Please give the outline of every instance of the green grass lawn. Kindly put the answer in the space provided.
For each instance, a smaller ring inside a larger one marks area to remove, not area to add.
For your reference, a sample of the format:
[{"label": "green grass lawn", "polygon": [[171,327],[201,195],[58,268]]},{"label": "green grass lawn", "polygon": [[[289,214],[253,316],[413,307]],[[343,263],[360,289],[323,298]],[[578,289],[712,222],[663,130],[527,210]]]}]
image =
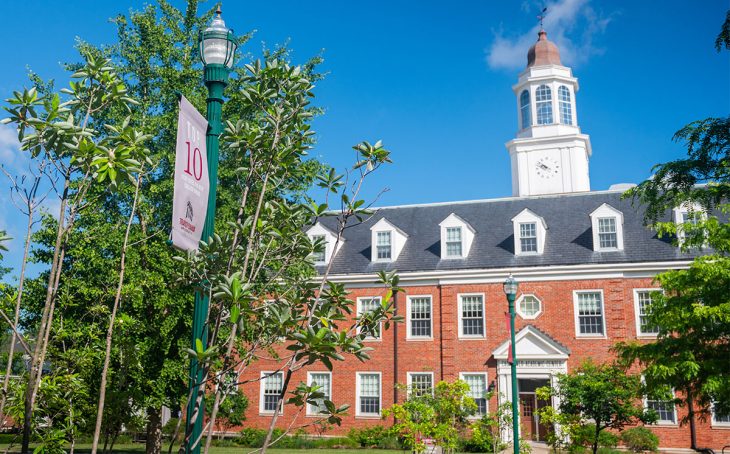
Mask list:
[{"label": "green grass lawn", "polygon": [[[277,454],[304,454],[308,453],[315,454],[363,454],[364,449],[283,449],[269,448],[266,453]],[[139,454],[145,452],[145,445],[140,443],[134,443],[132,444],[119,444],[114,446],[114,454]],[[246,454],[255,450],[254,448],[240,447],[213,447],[210,448],[210,454]],[[91,444],[80,444],[76,446],[75,453],[83,454],[87,454],[91,452]],[[380,454],[402,454],[404,451],[392,450],[370,450],[375,453]],[[12,447],[9,453],[20,452],[20,445],[18,444]],[[162,449],[163,454],[167,454],[168,445],[164,444]],[[8,446],[0,444],[0,450],[4,452]],[[176,449],[173,449],[173,454],[177,453]],[[101,453],[101,446],[99,451]]]}]

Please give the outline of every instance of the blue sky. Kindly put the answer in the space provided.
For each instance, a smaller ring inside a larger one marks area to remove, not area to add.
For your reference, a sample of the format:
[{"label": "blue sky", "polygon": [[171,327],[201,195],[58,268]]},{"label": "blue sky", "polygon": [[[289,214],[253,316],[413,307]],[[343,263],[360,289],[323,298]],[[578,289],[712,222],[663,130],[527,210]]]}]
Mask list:
[{"label": "blue sky", "polygon": [[[249,2],[226,0],[222,12],[228,25],[240,32],[257,31],[244,50],[257,56],[263,43],[270,47],[287,42],[300,62],[322,51],[327,78],[317,84],[317,102],[327,113],[315,122],[319,143],[313,153],[340,169],[352,163],[351,146],[361,140],[382,140],[393,153],[394,164],[369,181],[365,194],[369,197],[388,187],[377,205],[421,203],[509,196],[511,192],[509,161],[504,145],[517,131],[516,103],[511,88],[526,63],[526,51],[536,38],[537,15],[544,3],[549,9],[545,25],[549,38],[559,45],[564,64],[572,67],[581,84],[577,99],[578,123],[591,136],[593,155],[590,164],[591,188],[598,191],[618,182],[639,182],[649,176],[652,165],[682,156],[684,149],[670,141],[675,131],[692,120],[730,114],[730,52],[716,53],[713,42],[730,4],[727,0],[645,2],[581,0],[525,1],[430,1],[306,2]],[[77,36],[96,44],[114,42],[116,34],[108,18],[145,5],[140,1],[26,0],[0,3],[0,17],[6,18],[0,30],[0,42],[4,43],[0,96],[4,99],[26,83],[27,67],[45,77],[66,81],[59,62],[75,60],[74,42]],[[7,229],[16,239],[11,245],[16,251],[21,247],[24,219],[8,203],[7,185],[0,182],[0,229]],[[11,164],[17,159],[11,131],[0,128],[0,162]],[[6,254],[11,265],[18,263],[13,254]],[[182,0],[170,0],[174,5],[185,6]]]}]

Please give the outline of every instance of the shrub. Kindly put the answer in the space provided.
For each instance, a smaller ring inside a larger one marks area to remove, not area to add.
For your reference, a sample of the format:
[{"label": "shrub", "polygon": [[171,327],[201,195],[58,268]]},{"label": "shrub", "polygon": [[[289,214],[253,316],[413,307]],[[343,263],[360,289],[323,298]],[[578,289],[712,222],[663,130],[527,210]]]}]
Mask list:
[{"label": "shrub", "polygon": [[658,437],[650,430],[645,427],[635,427],[622,432],[620,438],[624,445],[630,450],[635,452],[650,451],[654,452],[658,450],[659,441]]},{"label": "shrub", "polygon": [[[262,446],[266,436],[267,431],[262,429],[249,428],[245,428],[240,431],[238,436],[235,440],[236,444],[247,447],[257,448]],[[274,439],[276,436],[274,433]]]},{"label": "shrub", "polygon": [[[585,424],[576,428],[572,434],[572,442],[570,448],[571,452],[578,452],[582,451],[580,448],[592,446],[594,441],[595,433],[596,428],[594,424]],[[618,444],[619,437],[613,433],[603,429],[599,434],[598,447],[613,448]]]},{"label": "shrub", "polygon": [[359,445],[359,447],[389,449],[401,449],[401,444],[396,437],[391,434],[388,428],[379,425],[360,429],[352,429],[348,434],[348,438]]}]

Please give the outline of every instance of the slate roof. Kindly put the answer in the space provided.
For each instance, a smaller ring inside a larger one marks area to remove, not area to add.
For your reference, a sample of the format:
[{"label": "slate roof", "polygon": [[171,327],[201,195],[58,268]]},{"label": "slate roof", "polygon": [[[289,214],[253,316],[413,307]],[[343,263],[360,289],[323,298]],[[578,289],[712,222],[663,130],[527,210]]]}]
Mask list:
[{"label": "slate roof", "polygon": [[[624,263],[689,260],[696,254],[682,253],[679,248],[671,244],[671,238],[658,238],[657,234],[643,225],[643,209],[632,206],[631,200],[621,200],[621,191],[599,191],[593,192],[420,205],[379,208],[370,219],[345,231],[345,242],[333,258],[332,274],[354,274],[373,273],[380,270],[396,270],[403,272],[532,267],[541,266]],[[593,251],[590,214],[605,202],[622,212],[624,217],[624,251],[598,252]],[[544,218],[547,228],[544,253],[540,255],[515,255],[512,218],[526,208]],[[468,257],[461,259],[440,259],[440,222],[452,213],[461,217],[477,231]],[[371,227],[383,217],[406,233],[408,238],[403,250],[394,262],[371,262]],[[334,219],[321,219],[323,225],[336,232]]]}]

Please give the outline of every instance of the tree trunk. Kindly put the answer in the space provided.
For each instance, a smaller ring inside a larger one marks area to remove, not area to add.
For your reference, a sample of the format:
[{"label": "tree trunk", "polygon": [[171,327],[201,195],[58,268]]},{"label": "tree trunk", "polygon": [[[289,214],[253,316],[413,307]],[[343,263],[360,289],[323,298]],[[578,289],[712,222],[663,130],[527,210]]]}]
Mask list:
[{"label": "tree trunk", "polygon": [[148,417],[146,447],[146,454],[160,454],[162,447],[162,432],[161,409],[156,407],[148,407],[147,412]]},{"label": "tree trunk", "polygon": [[694,405],[692,389],[688,389],[686,392],[688,408],[688,416],[690,428],[690,439],[691,449],[697,450],[696,436],[695,417]]},{"label": "tree trunk", "polygon": [[600,432],[601,430],[599,422],[597,421],[596,423],[595,436],[593,445],[592,450],[593,454],[597,454],[599,439]]},{"label": "tree trunk", "polygon": [[[15,307],[14,320],[14,326],[17,328],[19,321],[20,307],[22,296],[24,283],[25,273],[31,240],[31,236],[33,223],[33,211],[29,210],[26,236],[24,249],[24,253],[21,268]],[[10,347],[8,358],[8,363],[2,389],[2,398],[0,402],[0,423],[4,428],[5,422],[4,407],[5,407],[10,376],[12,372],[12,367],[13,363],[16,339],[15,327],[12,332]]]},{"label": "tree trunk", "polygon": [[121,300],[125,274],[126,254],[131,228],[135,215],[139,194],[140,185],[142,177],[141,168],[136,180],[134,198],[127,224],[121,252],[119,278],[106,338],[106,347],[104,363],[102,371],[99,397],[97,409],[96,424],[92,445],[91,454],[96,454],[97,452],[101,430],[107,381],[111,352],[114,323],[119,305]]}]

